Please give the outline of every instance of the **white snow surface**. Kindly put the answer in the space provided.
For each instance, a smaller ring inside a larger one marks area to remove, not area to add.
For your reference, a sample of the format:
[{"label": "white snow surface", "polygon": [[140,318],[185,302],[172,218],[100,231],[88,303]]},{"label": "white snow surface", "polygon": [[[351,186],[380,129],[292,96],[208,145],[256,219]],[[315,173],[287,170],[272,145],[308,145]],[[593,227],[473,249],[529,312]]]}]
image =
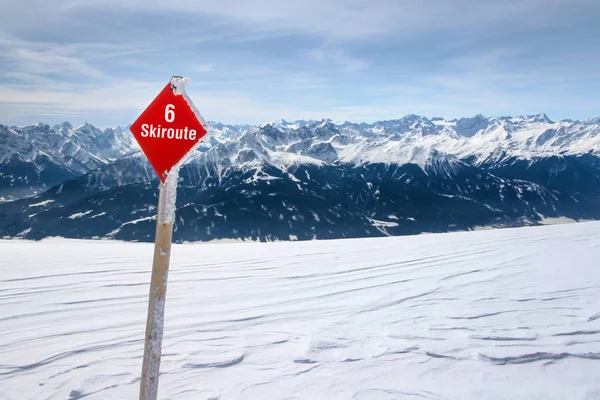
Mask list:
[{"label": "white snow surface", "polygon": [[[264,243],[193,244],[173,245],[167,298],[159,399],[600,399],[600,222],[540,227],[389,238],[324,241]],[[0,241],[0,399],[135,399],[138,395],[152,255],[152,244],[53,239],[40,242]]]}]

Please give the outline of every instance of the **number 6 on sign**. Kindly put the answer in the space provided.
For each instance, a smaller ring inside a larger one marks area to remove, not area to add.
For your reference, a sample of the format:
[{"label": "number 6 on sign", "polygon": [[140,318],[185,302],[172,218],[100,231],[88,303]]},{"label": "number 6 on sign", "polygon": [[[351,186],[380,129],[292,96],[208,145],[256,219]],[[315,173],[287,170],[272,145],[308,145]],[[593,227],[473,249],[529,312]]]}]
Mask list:
[{"label": "number 6 on sign", "polygon": [[173,104],[168,104],[165,109],[165,120],[170,123],[174,121],[175,117],[174,106]]}]

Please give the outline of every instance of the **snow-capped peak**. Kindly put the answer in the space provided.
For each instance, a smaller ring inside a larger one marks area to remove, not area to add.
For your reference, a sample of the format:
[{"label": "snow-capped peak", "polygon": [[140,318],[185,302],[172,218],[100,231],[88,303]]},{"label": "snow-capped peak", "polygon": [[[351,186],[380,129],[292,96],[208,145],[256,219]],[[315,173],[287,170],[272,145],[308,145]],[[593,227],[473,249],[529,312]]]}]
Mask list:
[{"label": "snow-capped peak", "polygon": [[[281,167],[294,163],[330,164],[339,163],[362,165],[373,163],[396,164],[414,163],[424,169],[439,159],[468,160],[475,164],[499,162],[507,157],[522,159],[591,153],[600,155],[600,117],[583,121],[553,121],[545,114],[515,117],[486,117],[479,115],[452,120],[432,118],[412,114],[398,119],[370,123],[335,122],[329,119],[317,121],[288,121],[281,119],[256,126],[209,123],[213,133],[199,149],[195,162],[212,162],[231,167],[259,163]],[[76,127],[66,122],[52,127],[45,124],[0,129],[0,136],[6,137],[0,158],[5,160],[16,155],[22,160],[35,164],[40,154],[74,174],[80,174],[111,162],[139,148],[126,128],[99,130],[89,123]]]}]

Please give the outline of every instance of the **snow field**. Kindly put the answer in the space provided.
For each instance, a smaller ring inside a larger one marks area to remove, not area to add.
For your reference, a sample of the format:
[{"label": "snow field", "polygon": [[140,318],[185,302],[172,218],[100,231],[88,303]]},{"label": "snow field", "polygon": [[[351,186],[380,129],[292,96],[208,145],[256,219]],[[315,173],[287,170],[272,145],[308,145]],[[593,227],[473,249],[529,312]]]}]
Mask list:
[{"label": "snow field", "polygon": [[[192,244],[173,245],[167,300],[159,399],[600,399],[600,223],[590,223],[406,237],[305,242]],[[152,244],[52,239],[38,242],[0,240],[0,399],[134,399],[138,397],[152,253]]]}]

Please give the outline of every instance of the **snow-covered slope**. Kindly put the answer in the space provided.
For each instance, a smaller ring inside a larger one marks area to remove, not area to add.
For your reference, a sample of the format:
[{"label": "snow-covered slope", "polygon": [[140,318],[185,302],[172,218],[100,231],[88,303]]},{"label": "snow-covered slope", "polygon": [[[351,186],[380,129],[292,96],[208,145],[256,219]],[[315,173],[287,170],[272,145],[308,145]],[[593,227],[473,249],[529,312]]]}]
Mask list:
[{"label": "snow-covered slope", "polygon": [[[201,147],[201,152],[210,152],[208,159],[199,155],[199,163],[216,160],[229,166],[243,168],[250,163],[268,164],[280,168],[299,163],[323,164],[344,163],[358,166],[373,163],[403,165],[411,162],[424,169],[440,157],[462,160],[474,165],[501,163],[511,159],[532,160],[554,156],[581,155],[585,154],[600,155],[600,119],[554,122],[543,114],[539,116],[486,118],[481,115],[449,121],[437,118],[429,119],[423,116],[409,115],[397,120],[382,121],[371,124],[346,122],[336,124],[329,120],[317,121],[273,122],[257,126],[210,123],[212,133]],[[48,187],[112,162],[138,149],[132,135],[124,128],[100,130],[88,124],[75,128],[67,123],[51,127],[43,124],[11,128],[0,125],[0,196],[23,187],[31,189],[38,185]],[[43,176],[45,168],[51,170],[47,177]]]},{"label": "snow-covered slope", "polygon": [[96,168],[106,165],[139,148],[129,131],[123,128],[100,130],[88,124],[74,128],[67,122],[60,125],[51,126],[44,124],[39,124],[22,127],[8,127],[0,125],[0,197],[21,197],[36,193],[60,183],[84,174]]},{"label": "snow-covered slope", "polygon": [[[600,222],[556,226],[393,238],[289,243],[174,245],[170,270],[159,399],[356,399],[360,400],[417,399],[553,399],[588,400],[600,398],[600,288]],[[1,400],[50,399],[137,399],[152,248],[144,244],[50,240],[41,242],[0,241],[0,389]]]},{"label": "snow-covered slope", "polygon": [[[67,122],[52,126],[43,123],[19,127],[0,126],[0,201],[24,197],[41,192],[53,186],[83,175],[96,169],[110,164],[139,150],[139,146],[127,127],[108,128],[103,130],[97,128],[90,124],[74,127]],[[210,123],[214,136],[227,141],[252,127],[248,125],[228,125],[217,123]],[[212,139],[202,145],[201,149],[206,150],[218,142]]]},{"label": "snow-covered slope", "polygon": [[[398,120],[382,121],[371,124],[345,123],[341,124],[326,120],[316,122],[298,121],[291,123],[283,121],[264,124],[249,131],[254,140],[253,145],[248,143],[238,144],[239,137],[229,136],[224,142],[235,141],[238,148],[234,153],[238,154],[241,149],[251,149],[258,153],[255,147],[259,146],[266,151],[267,159],[279,165],[293,159],[297,162],[308,162],[307,157],[326,162],[336,161],[358,165],[373,163],[403,164],[412,163],[424,168],[438,154],[469,160],[476,164],[496,162],[508,157],[532,160],[538,158],[562,155],[600,154],[600,120],[574,121],[569,120],[554,122],[543,114],[538,116],[486,118],[480,115],[470,118],[448,121],[437,118],[430,120],[423,116],[409,115]],[[290,155],[306,156],[303,158]]]}]

